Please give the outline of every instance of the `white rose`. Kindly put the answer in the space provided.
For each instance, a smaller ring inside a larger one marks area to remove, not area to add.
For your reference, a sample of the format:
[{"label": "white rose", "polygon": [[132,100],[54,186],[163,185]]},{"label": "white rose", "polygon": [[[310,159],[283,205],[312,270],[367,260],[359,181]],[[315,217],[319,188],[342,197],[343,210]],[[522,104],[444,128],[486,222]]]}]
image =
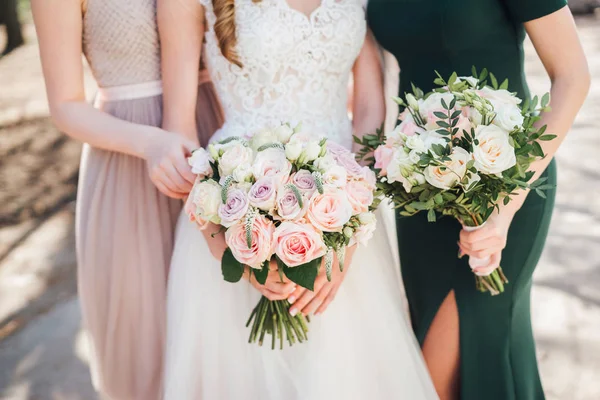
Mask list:
[{"label": "white rose", "polygon": [[466,114],[468,119],[472,122],[472,124],[476,126],[481,124],[482,122],[483,117],[481,113],[476,108],[472,107],[468,107],[467,110]]},{"label": "white rose", "polygon": [[428,131],[419,136],[420,137],[424,145],[427,150],[430,150],[434,144],[438,144],[444,146],[448,145],[445,139],[442,135],[437,132],[432,130],[433,131]]},{"label": "white rose", "polygon": [[420,160],[421,156],[422,153],[415,150],[411,150],[409,154],[409,158],[413,164],[417,164]]},{"label": "white rose", "polygon": [[312,161],[318,158],[321,152],[321,147],[317,141],[312,141],[308,143],[304,149],[300,158],[302,161],[304,163]]},{"label": "white rose", "polygon": [[253,150],[256,151],[262,146],[266,144],[275,143],[279,142],[278,135],[271,130],[265,129],[254,134],[250,140],[250,144]]},{"label": "white rose", "polygon": [[494,124],[490,126],[480,126],[475,129],[475,137],[478,141],[478,145],[474,145],[473,154],[475,161],[475,166],[478,171],[487,174],[499,174],[512,167],[516,164],[516,157],[514,149],[510,144],[509,139],[509,134]]},{"label": "white rose", "polygon": [[376,222],[376,217],[374,213],[370,212],[364,212],[366,213],[362,213],[357,216],[358,219],[361,224],[365,225]]},{"label": "white rose", "polygon": [[280,142],[285,143],[287,143],[290,139],[294,132],[294,130],[289,126],[285,124],[276,128],[274,132]]},{"label": "white rose", "polygon": [[415,167],[404,147],[399,149],[395,150],[387,170],[387,178],[390,183],[397,182],[401,182],[407,192],[411,192],[414,183],[408,178],[413,174]]},{"label": "white rose", "polygon": [[423,141],[419,135],[413,135],[415,136],[410,136],[406,138],[405,145],[408,149],[414,150],[421,153],[426,151],[427,149]]},{"label": "white rose", "polygon": [[188,158],[188,162],[191,167],[192,173],[203,176],[211,176],[213,172],[210,162],[212,161],[209,153],[203,148],[196,149],[198,150],[193,151],[191,157]]},{"label": "white rose", "polygon": [[303,148],[303,147],[302,143],[298,142],[291,142],[285,145],[285,153],[287,158],[292,161],[296,161],[300,156],[302,152]]},{"label": "white rose", "polygon": [[482,97],[492,102],[497,102],[505,104],[518,105],[522,102],[520,98],[508,91],[504,89],[500,89],[496,90],[489,87],[484,87],[477,93]]},{"label": "white rose", "polygon": [[335,165],[327,170],[323,175],[323,182],[327,185],[340,188],[345,186],[347,182],[347,174],[346,169],[338,165]]},{"label": "white rose", "polygon": [[286,157],[284,150],[277,148],[269,148],[257,153],[257,154],[252,167],[253,169],[253,174],[256,179],[259,179],[263,177],[272,177],[276,179],[280,182],[287,180],[291,171],[292,167],[291,163]]},{"label": "white rose", "polygon": [[499,106],[494,102],[492,102],[496,116],[493,122],[493,124],[498,126],[503,129],[510,132],[516,129],[514,127],[522,127],[524,120],[523,116],[520,109],[515,105],[507,105]]},{"label": "white rose", "polygon": [[252,178],[253,175],[252,170],[252,166],[249,164],[243,164],[236,167],[236,168],[233,172],[233,177],[236,182],[240,182],[240,183],[248,181]]},{"label": "white rose", "polygon": [[221,194],[222,187],[215,181],[211,179],[207,181],[201,182],[196,185],[192,194],[192,202],[196,208],[195,213],[203,219],[207,221],[211,221],[215,223],[219,223],[218,210],[222,201]]},{"label": "white rose", "polygon": [[316,169],[323,173],[332,168],[338,165],[333,156],[332,156],[328,154],[322,157],[316,159],[313,165]]},{"label": "white rose", "polygon": [[447,190],[453,187],[463,179],[467,171],[467,163],[471,158],[471,154],[459,147],[455,147],[449,157],[450,161],[443,162],[443,166],[430,166],[425,169],[424,174],[426,181],[433,186],[443,190]]},{"label": "white rose", "polygon": [[444,93],[440,93],[434,92],[421,102],[420,107],[420,111],[421,115],[425,115],[432,112],[436,111],[445,112],[442,102],[443,99],[448,107],[454,99],[454,95],[448,92]]},{"label": "white rose", "polygon": [[219,159],[218,166],[220,176],[224,177],[232,174],[233,172],[239,165],[252,163],[253,153],[251,149],[240,142],[234,141],[232,145],[227,148]]}]

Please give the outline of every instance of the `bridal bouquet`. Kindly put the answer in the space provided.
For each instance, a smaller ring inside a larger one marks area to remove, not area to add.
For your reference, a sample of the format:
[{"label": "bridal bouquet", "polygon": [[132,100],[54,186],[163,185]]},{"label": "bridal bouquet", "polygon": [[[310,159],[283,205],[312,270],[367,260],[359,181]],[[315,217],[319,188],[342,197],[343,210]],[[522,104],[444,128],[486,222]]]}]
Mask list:
[{"label": "bridal bouquet", "polygon": [[[545,127],[538,129],[533,125],[540,120],[540,112],[548,109],[549,95],[524,102],[514,94],[507,91],[508,81],[499,85],[495,77],[484,70],[478,75],[474,67],[472,77],[458,77],[455,73],[446,81],[440,75],[434,82],[439,88],[425,96],[423,92],[413,86],[413,94],[406,94],[406,102],[398,97],[395,102],[406,108],[400,116],[401,123],[394,131],[386,135],[381,132],[354,140],[364,146],[359,155],[363,157],[370,153],[375,153],[369,159],[380,178],[378,191],[393,200],[403,217],[426,211],[429,222],[435,222],[437,214],[448,215],[458,219],[467,230],[481,228],[501,202],[507,204],[518,189],[532,189],[544,197],[543,190],[553,187],[544,184],[545,178],[529,183],[535,173],[529,169],[532,162],[545,156],[539,142],[555,139],[554,135],[545,134]],[[478,290],[496,295],[504,291],[504,285],[508,282],[500,267],[491,271],[487,267],[490,260],[471,257],[469,263],[475,275]],[[491,86],[486,85],[489,78]]]},{"label": "bridal bouquet", "polygon": [[[369,168],[360,166],[351,152],[339,145],[325,139],[318,139],[292,128],[288,123],[276,128],[255,133],[250,139],[234,137],[195,151],[188,160],[197,179],[185,207],[186,214],[202,228],[211,222],[222,226],[228,247],[222,258],[222,273],[226,281],[237,282],[242,278],[246,265],[259,283],[264,284],[267,278],[270,262],[274,257],[281,279],[286,278],[311,291],[322,264],[330,280],[335,252],[341,269],[343,265],[346,246],[367,241],[375,230],[376,220],[372,211],[377,202],[374,196],[376,176]],[[266,334],[271,334],[273,349],[278,338],[282,349],[285,336],[290,345],[307,339],[307,320],[300,314],[292,317],[289,312],[290,304],[286,301],[271,301],[263,297],[253,311],[247,324],[251,329],[249,342],[262,344]]]}]

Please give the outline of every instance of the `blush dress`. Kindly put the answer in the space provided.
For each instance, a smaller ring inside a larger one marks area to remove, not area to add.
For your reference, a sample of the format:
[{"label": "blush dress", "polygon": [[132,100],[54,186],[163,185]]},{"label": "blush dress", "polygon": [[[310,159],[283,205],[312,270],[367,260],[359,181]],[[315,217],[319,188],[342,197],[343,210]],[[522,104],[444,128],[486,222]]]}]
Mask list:
[{"label": "blush dress", "polygon": [[[84,325],[89,339],[93,380],[98,391],[111,400],[159,400],[162,389],[162,372],[165,332],[165,311],[167,279],[173,244],[174,230],[182,201],[168,198],[160,193],[149,179],[146,163],[143,159],[84,145],[81,163],[77,205],[76,232],[78,263],[78,282]],[[143,125],[160,126],[162,121],[162,89],[160,79],[160,52],[156,21],[156,0],[89,0],[85,3],[83,18],[83,51],[99,87],[95,107],[117,118]],[[198,112],[201,116],[198,131],[204,145],[212,133],[221,125],[222,115],[211,83],[205,83],[199,87]]]}]

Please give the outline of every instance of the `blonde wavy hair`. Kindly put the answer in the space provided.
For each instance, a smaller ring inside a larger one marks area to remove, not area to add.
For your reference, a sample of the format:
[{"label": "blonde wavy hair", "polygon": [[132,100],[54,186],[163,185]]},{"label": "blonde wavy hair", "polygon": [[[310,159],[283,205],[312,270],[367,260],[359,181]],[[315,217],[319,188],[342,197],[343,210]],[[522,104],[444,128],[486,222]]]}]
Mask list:
[{"label": "blonde wavy hair", "polygon": [[[224,57],[232,63],[240,67],[243,67],[235,48],[237,41],[235,18],[235,0],[212,0],[213,7],[213,11],[216,17],[216,21],[213,28],[216,36],[219,42],[220,49]],[[262,0],[251,0],[256,4]]]}]

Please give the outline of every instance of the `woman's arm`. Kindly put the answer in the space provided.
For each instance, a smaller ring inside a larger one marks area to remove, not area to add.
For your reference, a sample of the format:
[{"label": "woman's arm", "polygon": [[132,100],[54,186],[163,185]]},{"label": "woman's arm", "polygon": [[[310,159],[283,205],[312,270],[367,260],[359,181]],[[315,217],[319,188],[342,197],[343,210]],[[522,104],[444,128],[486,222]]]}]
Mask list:
[{"label": "woman's arm", "polygon": [[82,0],[32,0],[32,10],[39,40],[40,52],[50,110],[55,125],[69,136],[98,148],[123,153],[142,158],[148,161],[152,180],[163,193],[173,197],[181,197],[191,186],[187,180],[194,179],[185,160],[185,153],[193,148],[193,144],[183,141],[176,135],[165,132],[158,128],[130,123],[113,117],[94,108],[85,98],[83,79],[82,50]]},{"label": "woman's arm", "polygon": [[[531,169],[536,172],[531,182],[540,177],[550,162],[569,131],[588,93],[591,79],[585,55],[578,37],[573,17],[568,7],[541,18],[525,23],[526,29],[551,80],[551,111],[543,114],[539,126],[547,125],[547,132],[558,136],[554,140],[541,142],[546,157],[533,163]],[[499,212],[492,217],[492,223],[477,231],[471,232],[461,231],[461,246],[466,253],[482,258],[493,256],[499,263],[499,254],[506,244],[506,236],[514,215],[522,206],[528,194],[528,190],[522,190],[505,206],[501,206]]]},{"label": "woman's arm", "polygon": [[383,75],[382,58],[377,44],[370,30],[367,34],[363,47],[353,67],[353,75],[354,81],[352,101],[353,129],[355,135],[361,138],[364,134],[373,133],[381,126],[385,119],[385,105]]},{"label": "woman's arm", "polygon": [[162,74],[164,89],[163,97],[164,101],[163,128],[170,131],[183,133],[188,139],[198,142],[196,123],[196,107],[198,92],[198,75],[202,44],[205,30],[204,23],[204,9],[198,0],[158,0],[158,23],[161,42]]}]

